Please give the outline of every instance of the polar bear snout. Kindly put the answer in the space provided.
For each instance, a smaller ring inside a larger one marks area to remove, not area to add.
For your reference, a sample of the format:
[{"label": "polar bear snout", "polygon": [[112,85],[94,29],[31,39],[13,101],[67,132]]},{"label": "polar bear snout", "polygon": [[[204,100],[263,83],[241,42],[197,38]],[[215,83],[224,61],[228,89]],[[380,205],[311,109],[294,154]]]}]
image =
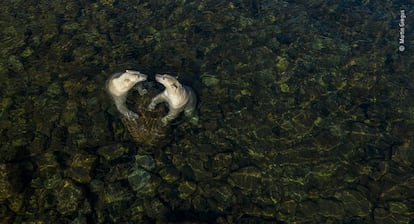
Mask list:
[{"label": "polar bear snout", "polygon": [[162,75],[158,74],[156,74],[155,78],[157,82],[161,83],[162,85],[168,89],[171,87],[175,87],[173,88],[176,89],[180,87],[181,85],[176,78],[170,75],[166,74]]},{"label": "polar bear snout", "polygon": [[163,79],[163,75],[157,74],[155,76],[155,80],[160,83],[162,83]]},{"label": "polar bear snout", "polygon": [[126,73],[130,75],[133,75],[131,76],[135,78],[134,79],[133,81],[137,82],[141,82],[147,80],[147,78],[148,76],[144,74],[139,72],[139,71],[130,70],[126,70],[125,74]]}]

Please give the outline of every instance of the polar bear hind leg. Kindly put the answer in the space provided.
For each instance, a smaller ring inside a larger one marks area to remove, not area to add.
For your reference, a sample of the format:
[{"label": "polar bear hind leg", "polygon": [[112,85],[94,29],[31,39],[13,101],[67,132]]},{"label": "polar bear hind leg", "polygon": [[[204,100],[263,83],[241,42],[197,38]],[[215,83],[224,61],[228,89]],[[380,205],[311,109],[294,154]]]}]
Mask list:
[{"label": "polar bear hind leg", "polygon": [[188,90],[190,94],[190,98],[188,103],[187,104],[184,109],[184,115],[188,118],[190,118],[190,123],[197,125],[199,120],[199,118],[196,110],[197,100],[196,96],[193,90],[188,87]]}]

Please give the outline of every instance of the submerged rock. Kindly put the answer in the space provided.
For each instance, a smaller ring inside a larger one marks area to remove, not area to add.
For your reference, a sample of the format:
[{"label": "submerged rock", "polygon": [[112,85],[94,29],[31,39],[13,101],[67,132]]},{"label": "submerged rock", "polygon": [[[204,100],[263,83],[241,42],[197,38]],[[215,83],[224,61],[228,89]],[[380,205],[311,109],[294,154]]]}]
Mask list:
[{"label": "submerged rock", "polygon": [[326,199],[322,199],[322,198],[318,200],[319,212],[320,215],[322,216],[335,218],[339,220],[342,220],[345,214],[345,211],[342,204],[339,202],[334,200]]},{"label": "submerged rock", "polygon": [[97,154],[103,157],[104,159],[109,161],[117,159],[127,153],[129,149],[127,147],[120,144],[116,144],[112,145],[104,146],[97,150]]},{"label": "submerged rock", "polygon": [[68,170],[68,175],[74,180],[80,183],[88,183],[92,180],[91,173],[93,168],[96,160],[96,156],[79,153],[76,153],[73,157]]},{"label": "submerged rock", "polygon": [[258,190],[257,187],[261,185],[262,176],[260,172],[256,167],[250,166],[251,167],[246,167],[239,170],[230,174],[230,183],[233,187],[237,187],[243,190],[243,192],[247,194],[249,192],[254,190]]},{"label": "submerged rock", "polygon": [[170,184],[175,182],[176,181],[180,178],[180,173],[176,168],[172,166],[168,166],[160,170],[159,173],[160,177],[165,181]]},{"label": "submerged rock", "polygon": [[156,198],[155,198],[151,200],[145,200],[144,203],[144,208],[147,215],[153,219],[157,220],[157,223],[165,223],[167,220],[167,216],[166,216],[169,212],[169,211],[168,207],[164,205],[164,204],[160,199]]},{"label": "submerged rock", "polygon": [[143,170],[145,169],[135,168],[128,176],[128,181],[131,187],[135,192],[139,192],[149,181],[151,177],[151,174],[147,171]]},{"label": "submerged rock", "polygon": [[187,199],[196,191],[197,187],[198,186],[194,183],[189,181],[184,181],[180,183],[178,188],[179,196],[182,199]]},{"label": "submerged rock", "polygon": [[201,77],[202,83],[208,87],[212,87],[216,86],[220,83],[220,79],[213,75],[206,73],[202,74]]},{"label": "submerged rock", "polygon": [[153,157],[152,157],[148,155],[136,155],[135,158],[135,166],[144,168],[146,170],[151,170],[155,167],[155,163]]},{"label": "submerged rock", "polygon": [[20,189],[22,185],[21,180],[21,174],[17,166],[10,164],[0,164],[0,202],[15,196]]},{"label": "submerged rock", "polygon": [[335,194],[335,195],[338,199],[342,201],[345,210],[348,214],[352,214],[354,216],[366,217],[369,216],[371,209],[371,204],[365,196],[361,193],[357,191],[353,190],[343,190],[345,191]]},{"label": "submerged rock", "polygon": [[99,196],[99,199],[106,205],[107,205],[124,201],[129,201],[133,196],[131,192],[125,187],[120,184],[119,182],[109,184],[102,189],[103,190]]},{"label": "submerged rock", "polygon": [[136,155],[135,158],[135,162],[132,168],[131,168],[127,177],[129,183],[131,187],[135,192],[140,193],[146,193],[146,192],[148,188],[147,184],[150,183],[151,178],[151,174],[150,172],[155,166],[154,158],[148,155]]},{"label": "submerged rock", "polygon": [[84,198],[83,193],[80,187],[76,186],[73,182],[68,180],[64,180],[61,184],[60,188],[58,189],[56,194],[57,206],[57,211],[62,214],[68,214],[72,213],[76,211],[80,208],[82,199]]},{"label": "submerged rock", "polygon": [[[410,223],[410,219],[409,216],[408,216],[401,214],[391,212],[389,209],[382,207],[378,207],[374,209],[373,215],[374,217],[373,218],[375,223],[383,224],[400,223]],[[411,216],[412,218],[412,214],[410,214]]]}]

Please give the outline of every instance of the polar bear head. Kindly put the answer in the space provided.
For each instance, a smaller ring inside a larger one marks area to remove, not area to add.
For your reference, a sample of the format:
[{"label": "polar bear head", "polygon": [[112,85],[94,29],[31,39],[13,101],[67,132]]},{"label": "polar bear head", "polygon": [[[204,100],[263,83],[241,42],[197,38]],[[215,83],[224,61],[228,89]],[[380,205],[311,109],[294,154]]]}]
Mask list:
[{"label": "polar bear head", "polygon": [[110,79],[108,84],[108,88],[110,92],[113,96],[120,96],[126,94],[133,86],[139,82],[145,81],[147,79],[147,75],[141,73],[137,71],[129,70],[127,70],[123,73],[117,73],[113,75]]},{"label": "polar bear head", "polygon": [[176,78],[172,76],[167,74],[162,74],[164,75],[157,74],[155,78],[157,82],[161,83],[166,89],[168,91],[174,91],[182,89],[182,85]]}]

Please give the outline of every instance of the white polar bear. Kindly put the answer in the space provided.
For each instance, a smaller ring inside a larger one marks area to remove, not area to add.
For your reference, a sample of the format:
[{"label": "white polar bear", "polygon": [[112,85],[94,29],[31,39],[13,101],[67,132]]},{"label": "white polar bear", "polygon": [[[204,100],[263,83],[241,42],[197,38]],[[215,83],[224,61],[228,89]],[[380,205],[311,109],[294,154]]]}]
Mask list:
[{"label": "white polar bear", "polygon": [[154,97],[148,107],[150,111],[154,109],[156,105],[162,102],[167,102],[169,110],[168,114],[161,119],[162,124],[165,126],[171,121],[177,117],[183,110],[186,116],[191,117],[193,122],[197,122],[198,118],[195,112],[197,101],[196,96],[194,92],[190,87],[182,85],[175,77],[165,74],[163,75],[157,74],[155,78],[157,82],[161,83],[165,88],[163,92]]},{"label": "white polar bear", "polygon": [[[134,85],[147,79],[147,75],[141,73],[137,71],[127,70],[123,73],[116,73],[109,78],[107,82],[107,89],[109,93],[112,97],[118,110],[121,114],[125,116],[129,119],[136,119],[140,116],[134,112],[128,109],[126,105],[126,100],[128,92]],[[145,88],[144,90],[140,84],[137,88],[141,95],[146,93]]]}]

